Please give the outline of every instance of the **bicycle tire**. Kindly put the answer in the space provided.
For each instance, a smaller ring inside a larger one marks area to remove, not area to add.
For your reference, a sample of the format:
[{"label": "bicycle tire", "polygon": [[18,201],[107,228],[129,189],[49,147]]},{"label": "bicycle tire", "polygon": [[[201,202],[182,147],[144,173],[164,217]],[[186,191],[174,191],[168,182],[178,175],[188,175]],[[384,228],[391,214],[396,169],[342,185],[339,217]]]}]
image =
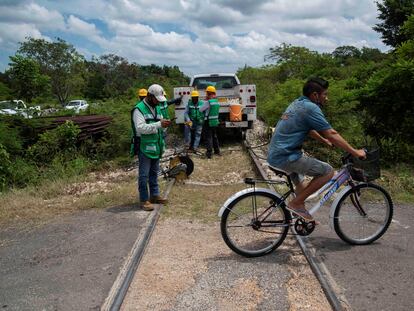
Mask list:
[{"label": "bicycle tire", "polygon": [[[375,184],[369,183],[366,183],[357,185],[346,192],[339,201],[334,212],[334,229],[337,235],[344,241],[353,245],[367,245],[379,239],[387,230],[391,222],[393,214],[393,203],[391,197],[385,189]],[[360,233],[359,237],[353,236],[345,223],[349,219],[356,223],[352,226]],[[380,223],[380,226],[371,233],[362,235],[363,231],[369,232],[373,230],[365,230],[361,225]],[[362,215],[358,210],[359,206],[367,215]],[[374,211],[380,211],[383,215],[375,215]],[[379,197],[375,196],[376,193]]]},{"label": "bicycle tire", "polygon": [[[278,196],[262,191],[257,191],[244,194],[229,204],[227,208],[223,213],[221,220],[221,232],[223,239],[229,248],[238,254],[247,257],[259,257],[270,253],[280,246],[288,233],[291,217],[290,213],[286,210],[284,202]],[[263,210],[270,208],[271,217],[281,217],[273,219],[271,218],[267,221],[276,221],[280,223],[273,225],[276,230],[272,230],[272,226],[266,227],[266,230],[271,230],[271,232],[267,232],[256,229],[254,229],[252,216],[244,217],[242,225],[229,226],[232,216],[243,211],[243,206],[246,213],[253,213],[253,207],[252,203],[248,204],[254,199],[258,206],[263,203]],[[259,239],[259,232],[268,233],[271,240],[264,247],[260,247],[260,243],[265,240],[254,240],[256,234]],[[238,234],[237,229],[235,233],[229,231],[229,227],[234,228],[245,228],[241,234]],[[249,236],[253,237],[253,241],[247,241]],[[258,248],[254,249],[255,245],[250,243],[256,243]],[[273,239],[277,235],[277,239]],[[250,245],[249,249],[246,245]]]}]

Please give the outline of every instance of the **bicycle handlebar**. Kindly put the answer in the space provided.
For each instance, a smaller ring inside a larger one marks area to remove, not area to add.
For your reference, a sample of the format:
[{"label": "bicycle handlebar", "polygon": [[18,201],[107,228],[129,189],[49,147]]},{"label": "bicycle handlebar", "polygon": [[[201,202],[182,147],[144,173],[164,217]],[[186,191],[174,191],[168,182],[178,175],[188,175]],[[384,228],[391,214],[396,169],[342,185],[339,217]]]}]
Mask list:
[{"label": "bicycle handlebar", "polygon": [[[352,154],[351,154],[347,152],[341,159],[342,159],[342,163],[345,164],[349,163],[349,161],[352,157]],[[366,153],[368,152],[367,148],[362,148],[365,152]],[[366,158],[359,158],[360,160],[364,160]]]}]

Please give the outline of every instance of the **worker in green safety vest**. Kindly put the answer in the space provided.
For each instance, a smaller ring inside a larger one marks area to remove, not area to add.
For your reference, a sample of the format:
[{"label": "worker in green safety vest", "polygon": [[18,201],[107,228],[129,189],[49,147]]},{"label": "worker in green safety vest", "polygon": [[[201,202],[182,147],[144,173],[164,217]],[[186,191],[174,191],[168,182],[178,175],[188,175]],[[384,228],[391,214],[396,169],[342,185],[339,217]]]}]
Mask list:
[{"label": "worker in green safety vest", "polygon": [[207,151],[206,154],[207,158],[211,159],[213,148],[215,153],[213,154],[220,155],[220,151],[218,139],[216,130],[219,124],[219,110],[220,106],[218,101],[216,97],[216,91],[215,87],[210,85],[206,89],[206,100],[199,110],[204,113],[205,117],[204,126],[206,138]]},{"label": "worker in green safety vest", "polygon": [[[161,113],[164,119],[171,119],[170,116],[168,109],[169,105],[174,104],[178,105],[181,103],[182,97],[182,96],[175,99],[169,100],[166,99],[166,101],[159,103]],[[164,129],[163,134],[164,139],[166,139],[167,135],[167,129]],[[165,90],[163,94],[165,98],[166,97],[166,93]]]},{"label": "worker in green safety vest", "polygon": [[204,113],[199,110],[202,104],[199,100],[199,94],[197,90],[193,90],[191,94],[191,99],[189,99],[184,115],[184,121],[185,126],[184,128],[185,144],[189,151],[196,152],[199,146],[200,141],[201,137],[204,120]]},{"label": "worker in green safety vest", "polygon": [[[163,135],[163,130],[171,125],[171,120],[163,119],[159,103],[166,101],[163,88],[159,84],[154,84],[149,87],[147,96],[137,104],[132,112],[132,125],[134,134],[137,138],[136,143],[138,146],[139,171],[138,186],[140,201],[140,206],[145,210],[150,211],[154,209],[153,203],[164,204],[168,201],[160,196],[158,182],[159,162],[164,150],[165,145]],[[148,194],[148,184],[149,186],[149,195]]]},{"label": "worker in green safety vest", "polygon": [[[182,96],[175,99],[167,100],[161,103],[160,102],[160,107],[162,115],[164,119],[170,119],[168,108],[171,104],[180,104],[183,96]],[[166,93],[164,90],[164,97],[166,97]]]}]

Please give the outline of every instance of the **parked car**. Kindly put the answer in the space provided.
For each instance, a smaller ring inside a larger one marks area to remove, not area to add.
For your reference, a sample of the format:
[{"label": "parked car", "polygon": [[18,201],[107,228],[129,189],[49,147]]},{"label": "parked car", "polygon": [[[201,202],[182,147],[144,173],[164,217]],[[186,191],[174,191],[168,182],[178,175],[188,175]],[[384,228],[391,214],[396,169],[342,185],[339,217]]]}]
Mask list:
[{"label": "parked car", "polygon": [[23,116],[25,118],[31,118],[34,116],[40,116],[41,112],[40,106],[31,107],[27,107],[23,100],[7,100],[3,101],[0,101],[0,114],[9,115]]},{"label": "parked car", "polygon": [[74,110],[77,114],[78,113],[85,110],[89,107],[89,105],[86,100],[82,100],[78,99],[76,100],[72,100],[68,102],[65,106],[65,110],[66,109]]}]

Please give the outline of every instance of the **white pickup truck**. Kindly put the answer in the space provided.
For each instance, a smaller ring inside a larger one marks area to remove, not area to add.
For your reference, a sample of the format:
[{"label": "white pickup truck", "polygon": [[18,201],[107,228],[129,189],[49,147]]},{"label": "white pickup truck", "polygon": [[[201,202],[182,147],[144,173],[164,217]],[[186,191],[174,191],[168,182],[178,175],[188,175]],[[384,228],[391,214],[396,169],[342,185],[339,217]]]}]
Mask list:
[{"label": "white pickup truck", "polygon": [[23,100],[3,100],[5,101],[0,101],[0,114],[6,115],[10,115],[21,116],[25,118],[31,118],[35,116],[40,116],[41,112],[40,106],[31,107],[27,107]]},{"label": "white pickup truck", "polygon": [[[177,124],[184,124],[184,114],[186,106],[193,90],[197,90],[200,96],[199,100],[205,100],[206,93],[205,90],[207,86],[211,85],[216,88],[216,95],[220,105],[219,115],[220,127],[231,128],[237,128],[242,130],[251,129],[256,118],[256,86],[252,84],[246,85],[241,84],[236,74],[226,73],[220,73],[216,74],[199,74],[192,77],[189,86],[178,87],[174,88],[174,99],[183,96],[181,103],[175,106],[175,115]],[[241,104],[242,112],[241,121],[230,121],[230,104],[236,102]]]}]

